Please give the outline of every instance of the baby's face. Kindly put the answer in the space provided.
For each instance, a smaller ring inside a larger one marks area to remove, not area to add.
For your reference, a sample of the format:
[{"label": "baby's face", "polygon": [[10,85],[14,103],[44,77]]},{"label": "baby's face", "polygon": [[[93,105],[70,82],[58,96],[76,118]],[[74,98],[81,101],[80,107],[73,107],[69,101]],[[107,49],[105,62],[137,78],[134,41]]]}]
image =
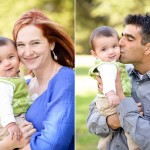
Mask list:
[{"label": "baby's face", "polygon": [[17,73],[19,69],[19,59],[18,57],[16,48],[11,44],[7,44],[9,45],[0,46],[0,76],[3,77],[13,77],[18,76],[18,73]]},{"label": "baby's face", "polygon": [[94,39],[94,47],[95,57],[100,59],[100,60],[108,62],[117,61],[119,59],[120,55],[120,51],[119,42],[118,38],[113,36],[109,37],[106,37],[102,36],[104,37],[99,37]]}]

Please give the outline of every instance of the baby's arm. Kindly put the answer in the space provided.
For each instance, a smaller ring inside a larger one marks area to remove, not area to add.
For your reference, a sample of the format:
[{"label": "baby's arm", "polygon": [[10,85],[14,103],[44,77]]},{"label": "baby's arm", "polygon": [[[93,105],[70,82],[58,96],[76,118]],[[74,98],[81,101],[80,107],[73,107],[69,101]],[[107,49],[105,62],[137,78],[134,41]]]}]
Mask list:
[{"label": "baby's arm", "polygon": [[10,135],[12,140],[14,139],[19,140],[21,139],[22,135],[22,133],[19,127],[15,122],[12,122],[8,124],[5,128],[7,128],[8,131]]},{"label": "baby's arm", "polygon": [[16,138],[18,140],[19,140],[21,136],[20,134],[20,130],[16,123],[16,122],[13,112],[12,104],[13,94],[14,88],[12,84],[8,82],[9,83],[6,83],[2,81],[0,81],[0,92],[1,90],[0,99],[0,113],[1,123],[4,128],[8,129],[8,131],[10,134],[13,140],[13,138]]},{"label": "baby's arm", "polygon": [[109,105],[114,107],[118,105],[120,101],[119,102],[119,98],[116,94],[116,87],[115,83],[117,74],[117,66],[113,63],[103,63],[105,64],[101,64],[98,68],[99,73],[101,77],[103,84],[103,93],[108,99],[110,103],[111,104]]}]

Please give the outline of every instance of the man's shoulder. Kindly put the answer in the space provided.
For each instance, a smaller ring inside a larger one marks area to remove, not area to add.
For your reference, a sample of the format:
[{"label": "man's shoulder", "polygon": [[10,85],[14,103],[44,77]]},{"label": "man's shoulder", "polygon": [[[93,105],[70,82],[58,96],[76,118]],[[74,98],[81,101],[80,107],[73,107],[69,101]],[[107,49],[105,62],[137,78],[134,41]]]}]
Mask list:
[{"label": "man's shoulder", "polygon": [[131,73],[134,68],[135,67],[131,64],[125,64],[126,69],[129,75]]}]

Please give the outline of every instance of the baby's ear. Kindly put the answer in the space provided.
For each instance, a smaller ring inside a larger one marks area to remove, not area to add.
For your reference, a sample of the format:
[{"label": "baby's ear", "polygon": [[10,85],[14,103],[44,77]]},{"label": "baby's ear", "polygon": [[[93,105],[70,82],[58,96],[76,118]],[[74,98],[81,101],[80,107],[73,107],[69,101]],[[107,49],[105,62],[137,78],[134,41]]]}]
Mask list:
[{"label": "baby's ear", "polygon": [[150,53],[150,43],[148,43],[144,46],[146,47],[145,50],[144,54],[147,55],[149,55]]},{"label": "baby's ear", "polygon": [[93,56],[97,58],[97,55],[95,51],[94,50],[90,50],[90,51],[92,55]]}]

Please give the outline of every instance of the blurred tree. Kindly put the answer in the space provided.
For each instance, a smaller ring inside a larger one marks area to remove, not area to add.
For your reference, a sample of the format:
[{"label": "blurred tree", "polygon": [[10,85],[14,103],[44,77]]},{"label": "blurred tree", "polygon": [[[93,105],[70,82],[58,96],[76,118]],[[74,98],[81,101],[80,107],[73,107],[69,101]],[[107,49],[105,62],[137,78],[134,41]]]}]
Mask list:
[{"label": "blurred tree", "polygon": [[63,1],[57,0],[44,0],[40,1],[34,0],[5,0],[7,1],[0,0],[0,22],[0,35],[2,36],[6,36],[12,38],[12,32],[13,26],[16,20],[25,12],[31,9],[39,9],[46,13],[49,17],[51,19],[59,23],[65,27],[70,34],[73,39],[74,39],[74,0],[67,0]]},{"label": "blurred tree", "polygon": [[143,0],[145,1],[137,0],[111,0],[106,0],[108,1],[100,0],[88,0],[84,1],[80,0],[76,0],[76,53],[79,54],[89,54],[90,50],[89,43],[89,36],[93,29],[99,26],[103,26],[104,25],[114,27],[120,34],[123,28],[123,23],[125,16],[126,16],[130,13],[145,13],[149,11],[150,9],[150,4],[149,0]]}]

